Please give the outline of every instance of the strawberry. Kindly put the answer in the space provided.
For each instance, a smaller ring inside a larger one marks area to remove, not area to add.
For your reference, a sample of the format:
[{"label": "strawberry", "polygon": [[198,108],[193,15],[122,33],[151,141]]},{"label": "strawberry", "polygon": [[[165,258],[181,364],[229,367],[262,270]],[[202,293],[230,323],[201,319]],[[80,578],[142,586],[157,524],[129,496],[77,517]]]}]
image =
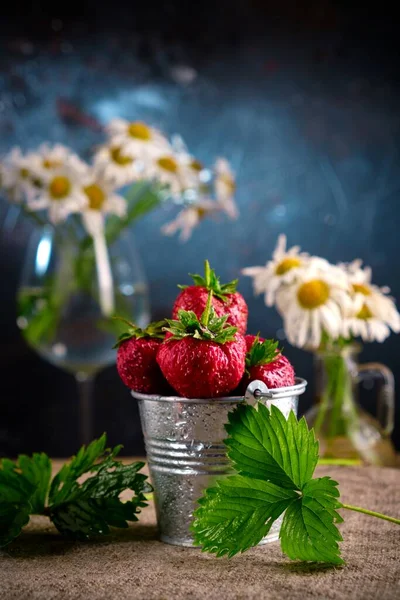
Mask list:
[{"label": "strawberry", "polygon": [[243,336],[237,332],[237,328],[227,324],[227,315],[217,317],[212,306],[212,292],[210,290],[206,306],[200,318],[192,311],[179,310],[177,320],[167,320],[168,327],[163,328],[172,335],[161,344],[158,351],[157,360],[165,377],[169,383],[181,396],[189,398],[215,398],[226,395],[236,387],[243,376],[245,365],[246,344]]},{"label": "strawberry", "polygon": [[117,358],[117,369],[120,377],[125,385],[131,389],[140,393],[161,394],[171,394],[172,391],[163,376],[157,362],[156,358],[157,352],[164,339],[165,335],[162,328],[166,324],[165,321],[151,323],[146,329],[142,329],[127,321],[124,321],[130,326],[119,338],[115,347],[118,347]]},{"label": "strawberry", "polygon": [[191,275],[194,281],[195,285],[189,286],[178,286],[182,290],[176,299],[173,309],[173,319],[177,319],[179,310],[193,311],[200,320],[206,305],[209,291],[213,291],[213,298],[212,302],[213,308],[217,316],[228,315],[227,321],[230,325],[235,326],[240,334],[245,334],[247,327],[248,307],[242,295],[236,291],[238,280],[234,280],[226,284],[220,284],[219,277],[217,277],[214,270],[210,268],[209,262],[206,259],[204,277],[197,275]]},{"label": "strawberry", "polygon": [[295,375],[293,367],[287,358],[278,349],[278,343],[271,340],[265,340],[258,336],[246,335],[245,338],[247,348],[246,361],[246,371],[239,387],[240,391],[244,393],[249,383],[254,380],[260,380],[264,382],[268,388],[276,388],[290,386],[295,384]]}]

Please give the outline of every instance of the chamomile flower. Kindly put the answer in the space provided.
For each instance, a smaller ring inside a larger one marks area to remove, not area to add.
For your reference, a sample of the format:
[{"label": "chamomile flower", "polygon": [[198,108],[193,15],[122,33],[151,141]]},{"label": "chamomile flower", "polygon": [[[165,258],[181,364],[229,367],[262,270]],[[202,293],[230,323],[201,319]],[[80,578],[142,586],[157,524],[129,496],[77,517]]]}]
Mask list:
[{"label": "chamomile flower", "polygon": [[336,269],[332,271],[327,269],[316,272],[312,268],[298,273],[296,280],[290,285],[281,286],[276,295],[276,305],[284,320],[284,327],[289,342],[298,347],[304,347],[317,348],[320,344],[323,331],[333,340],[337,339],[342,333],[342,323],[343,315],[350,314],[352,303],[345,280],[338,281]]},{"label": "chamomile flower", "polygon": [[158,129],[151,127],[140,121],[130,122],[124,119],[116,118],[111,121],[107,127],[107,131],[110,137],[111,145],[120,148],[124,155],[128,154],[143,159],[150,157],[163,151],[168,152],[171,147],[167,139]]},{"label": "chamomile flower", "polygon": [[36,161],[36,168],[48,171],[56,170],[61,168],[68,163],[72,167],[78,172],[84,173],[88,166],[69,148],[61,144],[50,145],[45,143],[38,147],[37,152],[29,153],[34,165]]},{"label": "chamomile flower", "polygon": [[25,200],[31,198],[35,195],[39,182],[35,174],[34,169],[36,163],[30,154],[24,155],[19,147],[15,147],[7,154],[2,164],[2,177],[1,186],[6,192],[11,201],[20,204]]},{"label": "chamomile flower", "polygon": [[112,143],[108,143],[99,148],[94,157],[94,168],[103,178],[118,187],[122,187],[128,185],[141,178],[141,173],[144,167],[139,159],[133,155],[123,150],[121,146],[116,145]]},{"label": "chamomile flower", "polygon": [[363,340],[368,341],[375,340],[381,342],[389,336],[391,328],[396,333],[400,332],[400,316],[392,297],[388,296],[391,290],[387,287],[381,288],[371,283],[372,271],[370,267],[362,267],[362,260],[356,260],[349,264],[341,265],[347,274],[354,308],[352,315],[343,322],[343,333],[344,337],[355,336],[361,336]]},{"label": "chamomile flower", "polygon": [[170,236],[175,234],[180,230],[180,241],[187,241],[191,236],[193,231],[206,216],[214,214],[219,211],[216,203],[210,200],[204,200],[197,204],[190,205],[182,209],[174,220],[164,225],[161,230],[164,234]]},{"label": "chamomile flower", "polygon": [[214,169],[215,177],[214,182],[215,194],[217,202],[230,218],[235,219],[238,217],[238,210],[234,200],[235,191],[236,191],[235,175],[230,166],[229,162],[226,159],[220,158],[216,161]]},{"label": "chamomile flower", "polygon": [[[248,267],[242,270],[242,273],[253,278],[253,287],[256,295],[263,293],[265,294],[265,302],[267,306],[273,306],[277,292],[282,285],[290,285],[296,280],[300,272],[310,264],[310,256],[308,253],[300,252],[300,246],[294,246],[290,249],[286,249],[287,241],[286,235],[282,234],[278,238],[277,244],[272,256],[272,260],[268,261],[264,267],[260,266]],[[322,259],[315,258],[313,261],[314,267],[318,264],[324,265],[328,263]]]},{"label": "chamomile flower", "polygon": [[162,152],[153,156],[147,163],[143,175],[145,179],[156,181],[160,184],[167,187],[170,194],[173,198],[180,199],[186,190],[193,190],[196,194],[199,187],[200,181],[199,182],[198,172],[191,167],[185,156],[172,152]]},{"label": "chamomile flower", "polygon": [[56,224],[64,220],[72,213],[81,212],[88,204],[88,199],[83,190],[84,183],[87,176],[87,172],[82,172],[81,168],[76,169],[74,163],[67,163],[61,167],[50,169],[42,169],[38,174],[41,181],[41,185],[36,191],[35,196],[27,199],[27,206],[28,210],[35,211],[47,209],[50,222]]}]

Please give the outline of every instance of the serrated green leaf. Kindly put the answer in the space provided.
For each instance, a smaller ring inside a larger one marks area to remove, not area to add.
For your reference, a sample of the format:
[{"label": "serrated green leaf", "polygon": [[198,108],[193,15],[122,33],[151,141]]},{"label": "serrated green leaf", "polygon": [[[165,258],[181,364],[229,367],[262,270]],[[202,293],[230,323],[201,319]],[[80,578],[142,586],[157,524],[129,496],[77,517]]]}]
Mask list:
[{"label": "serrated green leaf", "polygon": [[4,460],[0,462],[0,547],[7,545],[20,534],[21,530],[29,521],[29,516],[31,512],[31,505],[30,500],[36,490],[35,486],[22,473],[18,471],[15,465],[12,461]]},{"label": "serrated green leaf", "polygon": [[325,562],[339,565],[345,563],[341,557],[338,543],[342,538],[335,524],[343,520],[335,510],[341,506],[337,500],[339,493],[337,487],[338,483],[327,477],[319,479],[315,479],[304,485],[302,495],[288,507],[284,517],[280,533],[281,546],[284,553],[293,560],[314,561]]},{"label": "serrated green leaf", "polygon": [[284,489],[268,482],[248,478],[237,475],[219,481],[217,487],[208,489],[205,495],[199,502],[199,507],[195,512],[195,520],[192,526],[195,538],[194,543],[202,546],[204,551],[208,551],[220,556],[227,555],[231,557],[239,552],[243,552],[255,545],[268,533],[274,521],[298,498],[298,494],[292,490]]},{"label": "serrated green leaf", "polygon": [[[109,533],[109,526],[127,527],[127,521],[137,521],[136,513],[140,512],[140,508],[147,506],[145,494],[153,490],[147,482],[147,476],[139,472],[145,463],[137,462],[126,465],[115,459],[123,446],[118,446],[111,450],[106,449],[106,438],[105,433],[99,440],[95,440],[87,447],[83,447],[69,464],[65,465],[53,481],[49,495],[50,503],[48,510],[49,516],[60,532],[77,539],[88,539],[93,536]],[[131,490],[136,495],[128,502],[121,502],[119,495],[126,490]],[[92,473],[82,483],[78,480],[82,475]]]},{"label": "serrated green leaf", "polygon": [[[86,540],[92,537],[109,533],[109,526],[124,528],[128,526],[128,521],[138,521],[137,515],[141,508],[147,506],[146,496],[152,489],[147,482],[147,476],[138,472],[145,464],[138,462],[127,465],[114,461],[111,454],[99,468],[96,474],[74,489],[72,494],[61,503],[51,507],[49,511],[51,520],[60,532],[72,538]],[[121,492],[127,489],[132,490],[136,495],[127,502],[122,502],[119,498]]]},{"label": "serrated green leaf", "polygon": [[311,478],[318,460],[318,443],[315,439],[314,432],[308,430],[305,420],[298,421],[292,411],[287,421],[279,409],[273,405],[269,411],[262,403],[257,403],[257,409],[246,404],[241,405],[233,412],[229,414],[229,423],[226,427],[229,437],[225,442],[228,448],[228,456],[233,462],[234,468],[243,475],[268,481],[289,489],[300,489]]},{"label": "serrated green leaf", "polygon": [[[79,487],[77,479],[86,473],[92,470],[96,470],[95,463],[99,460],[104,457],[106,450],[106,434],[104,434],[98,439],[93,441],[87,446],[82,446],[76,456],[72,457],[71,461],[65,464],[56,476],[54,477],[50,487],[49,498],[49,504],[54,505],[62,502],[71,495],[74,490]],[[120,447],[114,449],[112,455],[117,456]]]},{"label": "serrated green leaf", "polygon": [[19,455],[16,464],[17,468],[21,471],[22,475],[34,486],[35,490],[30,499],[31,509],[31,514],[41,514],[44,510],[49,489],[52,470],[52,464],[50,458],[44,453],[34,453],[31,457],[24,455]]}]

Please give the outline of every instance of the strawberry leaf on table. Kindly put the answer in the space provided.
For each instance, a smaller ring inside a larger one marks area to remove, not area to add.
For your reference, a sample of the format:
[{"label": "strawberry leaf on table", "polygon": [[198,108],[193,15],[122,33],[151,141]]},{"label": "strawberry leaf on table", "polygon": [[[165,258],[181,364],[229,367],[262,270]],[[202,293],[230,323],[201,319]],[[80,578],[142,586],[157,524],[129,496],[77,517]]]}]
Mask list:
[{"label": "strawberry leaf on table", "polygon": [[29,500],[31,507],[31,514],[41,514],[45,507],[50,484],[52,467],[49,457],[44,453],[34,453],[31,457],[20,454],[16,462],[6,459],[2,459],[0,469],[6,469],[15,470],[22,476],[23,480],[30,483],[33,487],[34,491]]},{"label": "strawberry leaf on table", "polygon": [[338,543],[342,538],[335,524],[343,520],[335,510],[340,508],[338,484],[328,477],[312,479],[318,459],[318,443],[315,439],[314,432],[309,430],[303,417],[299,422],[292,411],[287,421],[278,408],[272,405],[270,410],[259,402],[256,408],[246,404],[240,405],[229,417],[229,423],[226,427],[229,437],[225,442],[234,467],[239,474],[218,482],[216,487],[207,490],[200,500],[192,527],[197,545],[201,545],[203,549],[221,556],[225,554],[231,556],[257,544],[269,530],[273,522],[285,511],[280,536],[282,549],[290,558],[295,559],[343,564]]},{"label": "strawberry leaf on table", "polygon": [[[21,455],[16,462],[6,459],[0,460],[0,547],[9,543],[20,534],[22,527],[28,523],[30,514],[48,515],[60,532],[76,539],[86,540],[98,535],[109,533],[110,526],[124,528],[128,526],[128,521],[137,521],[139,510],[147,505],[145,494],[153,490],[147,482],[147,476],[139,472],[145,463],[137,462],[126,465],[115,459],[123,446],[117,446],[112,450],[106,448],[106,434],[86,446],[82,447],[69,463],[65,464],[50,484],[51,470],[51,462],[46,454],[35,454],[31,457]],[[129,501],[124,502],[120,501],[120,494],[127,489],[135,493]],[[83,481],[79,481],[82,476],[87,478]]]},{"label": "strawberry leaf on table", "polygon": [[273,340],[267,339],[261,342],[258,334],[246,356],[246,367],[259,366],[271,363],[272,362],[277,359],[281,352],[278,348],[279,341],[278,343]]},{"label": "strawberry leaf on table", "polygon": [[[77,539],[88,539],[92,536],[109,533],[109,526],[128,527],[127,521],[137,521],[136,513],[140,512],[140,508],[147,506],[145,494],[152,489],[146,482],[147,476],[138,472],[145,464],[140,462],[125,465],[114,459],[123,446],[117,446],[112,450],[106,450],[106,434],[86,447],[82,447],[76,456],[55,476],[50,489],[48,514],[59,531]],[[126,489],[134,491],[136,495],[128,502],[121,502],[119,495]],[[96,473],[80,484],[77,479],[86,473]]]},{"label": "strawberry leaf on table", "polygon": [[[198,274],[190,274],[196,286],[203,287],[209,291],[212,291],[215,297],[225,302],[229,294],[233,294],[237,291],[238,279],[232,280],[231,282],[224,284],[220,284],[220,278],[216,275],[215,270],[210,268],[209,260],[205,260],[204,277]],[[184,285],[177,285],[181,289],[185,289],[190,286]]]},{"label": "strawberry leaf on table", "polygon": [[0,547],[5,546],[20,534],[21,530],[29,521],[29,517],[32,511],[31,499],[35,491],[35,487],[28,478],[24,477],[18,470],[15,464],[11,460],[3,459],[0,463]]}]

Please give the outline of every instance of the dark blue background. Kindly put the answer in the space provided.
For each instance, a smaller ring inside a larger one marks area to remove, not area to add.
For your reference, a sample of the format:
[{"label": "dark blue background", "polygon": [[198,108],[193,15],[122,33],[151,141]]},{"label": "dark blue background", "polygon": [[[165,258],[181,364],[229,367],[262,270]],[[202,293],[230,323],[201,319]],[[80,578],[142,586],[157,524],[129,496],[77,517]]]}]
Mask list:
[{"label": "dark blue background", "polygon": [[[220,154],[228,157],[237,173],[237,200],[241,215],[237,222],[204,222],[187,245],[161,235],[158,229],[175,213],[164,209],[149,216],[133,231],[149,279],[154,319],[168,315],[176,293],[176,283],[187,281],[186,273],[199,271],[206,256],[225,281],[236,277],[243,266],[264,263],[270,256],[279,233],[286,232],[290,243],[334,261],[348,261],[359,256],[372,266],[376,284],[390,286],[395,297],[400,298],[398,255],[400,173],[399,166],[399,94],[396,63],[396,32],[390,12],[368,13],[368,9],[328,2],[284,3],[279,6],[238,0],[233,3],[219,2],[199,7],[181,2],[143,6],[133,3],[118,3],[115,10],[92,2],[82,3],[78,18],[67,8],[56,13],[41,1],[24,16],[10,13],[2,25],[0,68],[0,152],[6,152],[15,143],[27,150],[46,140],[68,144],[88,158],[94,145],[104,139],[100,128],[114,116],[148,121],[169,133],[180,132],[194,154],[207,164]],[[0,454],[45,450],[55,455],[71,454],[78,445],[77,398],[71,377],[42,362],[23,342],[15,325],[15,293],[29,230],[19,221],[11,233],[3,234],[0,243],[1,310],[0,365]],[[107,429],[112,443],[124,442],[127,454],[143,450],[136,406],[119,380],[113,367],[98,376],[94,419],[97,434]],[[249,330],[275,337],[282,324],[277,314],[253,297],[249,280],[242,279],[240,289],[250,304]],[[362,359],[383,361],[398,375],[400,370],[399,339],[394,335],[382,345],[372,343],[365,348]],[[300,375],[312,380],[311,356],[286,344],[285,350]],[[192,68],[194,77],[190,85],[180,82],[181,66]],[[400,408],[397,412],[396,441],[400,446]],[[301,404],[304,410],[311,402],[312,388]],[[372,394],[363,393],[363,400],[372,406]],[[6,215],[3,202],[0,217]]]}]

